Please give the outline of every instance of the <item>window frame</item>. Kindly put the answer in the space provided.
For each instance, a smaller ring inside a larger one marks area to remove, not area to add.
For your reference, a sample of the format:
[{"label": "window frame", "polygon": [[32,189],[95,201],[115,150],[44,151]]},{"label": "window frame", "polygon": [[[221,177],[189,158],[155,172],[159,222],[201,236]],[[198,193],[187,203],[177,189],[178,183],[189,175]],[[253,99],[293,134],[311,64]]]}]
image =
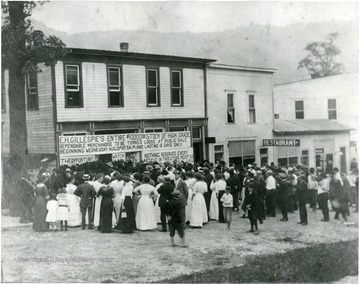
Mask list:
[{"label": "window frame", "polygon": [[[170,69],[170,89],[171,103],[171,107],[183,107],[184,105],[183,79],[183,70],[181,69]],[[175,72],[179,72],[180,74],[179,78],[180,80],[180,87],[174,87],[173,84],[173,73]],[[173,98],[173,92],[172,94],[173,89],[181,90],[180,91],[180,104],[175,104]]]},{"label": "window frame", "polygon": [[[26,78],[25,83],[26,81],[26,89],[27,109],[28,111],[39,110],[39,104],[38,91],[38,87],[37,72],[35,71],[31,71],[27,73],[26,74]],[[31,85],[30,72],[33,73],[35,73],[34,77],[34,81],[35,87]],[[29,101],[31,100],[29,99],[34,100],[34,107],[30,107]],[[30,90],[32,89],[35,89],[35,91]]]},{"label": "window frame", "polygon": [[[80,63],[78,63],[64,62],[64,83],[65,103],[65,108],[83,108],[83,93],[82,74],[82,64]],[[80,105],[78,106],[72,106],[68,104],[68,86],[78,86],[79,97]],[[70,66],[76,66],[78,69],[77,75],[78,81],[78,85],[68,84],[67,83],[67,67]]]},{"label": "window frame", "polygon": [[[226,91],[226,124],[236,124],[235,106],[234,99],[235,92],[233,91]],[[230,121],[229,123],[229,110],[232,110],[233,112],[233,121]],[[232,96],[232,107],[229,106],[229,95]]]},{"label": "window frame", "polygon": [[[224,161],[225,159],[225,145],[223,144],[214,144],[213,146],[214,160],[216,163],[216,154],[222,154],[222,158],[221,161]],[[220,150],[216,150],[216,147],[218,147],[221,146],[222,148],[221,152]]]},{"label": "window frame", "polygon": [[[111,108],[115,108],[124,107],[124,101],[123,82],[123,70],[122,65],[110,65],[106,64],[107,80],[108,100],[108,107]],[[114,90],[110,89],[113,87],[110,84],[110,70],[108,70],[112,68],[115,69],[115,68],[119,70],[119,81],[120,85],[114,86],[117,88],[116,90],[112,89]],[[120,100],[118,105],[111,105],[111,92],[115,92],[116,91],[120,92],[119,96],[119,100]]]},{"label": "window frame", "polygon": [[[255,124],[257,123],[256,114],[256,107],[255,98],[256,92],[254,91],[247,91],[247,97],[248,115],[248,124]],[[250,106],[250,96],[253,96],[253,106],[251,109]],[[251,117],[250,115],[251,111],[254,111],[254,121],[251,121]]]},{"label": "window frame", "polygon": [[[296,100],[294,101],[295,103],[295,119],[305,119],[305,113],[304,108],[305,110],[305,104],[304,100]],[[297,109],[296,106],[297,102],[302,102],[302,110]],[[298,113],[302,113],[302,118],[298,118],[297,115]]]},{"label": "window frame", "polygon": [[[162,128],[158,127],[160,128],[144,128],[144,133],[162,133],[166,131],[164,130],[166,129]],[[159,131],[160,130],[162,131]]]},{"label": "window frame", "polygon": [[[161,106],[160,95],[160,83],[159,68],[155,67],[146,67],[146,103],[147,107],[159,107]],[[151,71],[156,71],[156,80],[157,86],[155,87],[150,87],[157,90],[157,103],[155,104],[149,104],[149,89],[150,89],[148,85],[149,77],[148,72]]]},{"label": "window frame", "polygon": [[[327,99],[328,103],[327,109],[328,113],[328,119],[331,120],[337,120],[337,108],[336,99],[331,98],[333,99]],[[331,108],[330,110],[329,103],[331,101],[335,101],[335,108]],[[330,112],[335,112],[335,118],[330,118]]]}]

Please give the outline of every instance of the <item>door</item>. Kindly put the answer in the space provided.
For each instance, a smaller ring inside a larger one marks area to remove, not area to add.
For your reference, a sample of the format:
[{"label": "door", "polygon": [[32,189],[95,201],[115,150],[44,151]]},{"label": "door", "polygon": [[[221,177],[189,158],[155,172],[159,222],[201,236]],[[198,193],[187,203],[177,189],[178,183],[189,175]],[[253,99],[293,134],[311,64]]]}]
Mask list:
[{"label": "door", "polygon": [[193,142],[194,159],[194,162],[198,162],[203,161],[203,151],[202,142]]}]

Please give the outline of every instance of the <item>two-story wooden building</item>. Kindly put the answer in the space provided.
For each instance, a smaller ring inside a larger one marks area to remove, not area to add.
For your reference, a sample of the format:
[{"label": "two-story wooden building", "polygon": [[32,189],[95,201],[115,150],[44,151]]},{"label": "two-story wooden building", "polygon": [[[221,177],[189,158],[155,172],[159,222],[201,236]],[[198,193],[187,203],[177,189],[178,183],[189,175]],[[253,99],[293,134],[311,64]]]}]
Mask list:
[{"label": "two-story wooden building", "polygon": [[[120,51],[111,51],[71,48],[67,56],[52,68],[40,64],[41,73],[27,75],[26,81],[26,95],[29,156],[39,159],[59,154],[58,144],[59,136],[163,132],[190,131],[195,160],[201,160],[205,158],[205,138],[208,116],[206,104],[206,65],[216,60],[129,52],[125,49]],[[5,158],[9,152],[9,121],[7,93],[8,79],[8,74],[6,71],[3,75],[3,93],[2,130],[2,151]],[[99,155],[96,159],[111,160],[111,155]]]}]

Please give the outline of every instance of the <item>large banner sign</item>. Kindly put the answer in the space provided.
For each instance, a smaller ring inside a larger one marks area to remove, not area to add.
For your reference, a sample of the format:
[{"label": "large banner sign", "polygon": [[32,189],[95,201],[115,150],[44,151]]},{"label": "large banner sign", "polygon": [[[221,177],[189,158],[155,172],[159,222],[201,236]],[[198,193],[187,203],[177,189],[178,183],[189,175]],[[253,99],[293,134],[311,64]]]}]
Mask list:
[{"label": "large banner sign", "polygon": [[59,136],[59,155],[69,155],[73,156],[78,155],[90,155],[111,154],[117,152],[130,152],[150,150],[159,150],[177,148],[191,148],[190,133],[188,130],[183,132],[144,133],[119,134],[111,135],[95,135],[73,136]]},{"label": "large banner sign", "polygon": [[153,162],[157,161],[162,163],[167,161],[172,162],[175,160],[179,161],[183,161],[191,163],[194,163],[193,153],[193,149],[191,148],[187,148],[189,149],[178,149],[159,151],[144,151],[143,154],[143,161],[148,162]]},{"label": "large banner sign", "polygon": [[59,153],[60,165],[68,165],[79,164],[96,160],[96,155],[112,154],[112,161],[124,159],[124,160],[131,159],[135,162],[140,159],[140,154],[142,154],[142,160],[147,161],[156,161],[160,162],[178,160],[193,162],[193,151],[191,147],[191,140],[190,131],[185,131],[181,132],[144,133],[114,134],[116,135],[93,135],[71,136],[59,136]]},{"label": "large banner sign", "polygon": [[263,146],[272,146],[289,147],[300,147],[300,139],[263,139]]}]

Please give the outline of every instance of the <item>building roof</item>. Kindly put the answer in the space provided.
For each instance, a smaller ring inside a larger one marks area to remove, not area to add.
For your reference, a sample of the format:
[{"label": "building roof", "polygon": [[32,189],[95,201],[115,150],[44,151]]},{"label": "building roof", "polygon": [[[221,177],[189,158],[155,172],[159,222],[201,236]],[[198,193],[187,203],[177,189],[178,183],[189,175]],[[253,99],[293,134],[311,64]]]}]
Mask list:
[{"label": "building roof", "polygon": [[229,65],[216,63],[212,63],[208,65],[208,68],[214,68],[221,69],[234,70],[247,71],[258,72],[271,73],[275,73],[277,69],[273,68],[261,67],[257,67],[241,66]]},{"label": "building roof", "polygon": [[87,55],[104,56],[112,56],[125,58],[138,59],[162,60],[166,61],[181,62],[200,63],[205,64],[217,61],[214,59],[195,58],[191,57],[173,56],[169,55],[151,54],[120,51],[101,50],[95,49],[73,48],[68,48],[69,52],[73,54]]},{"label": "building roof", "polygon": [[324,134],[337,133],[348,132],[352,130],[353,128],[342,124],[334,120],[322,119],[302,119],[290,120],[274,119],[274,127],[273,131],[275,135],[284,135],[307,134]]}]

